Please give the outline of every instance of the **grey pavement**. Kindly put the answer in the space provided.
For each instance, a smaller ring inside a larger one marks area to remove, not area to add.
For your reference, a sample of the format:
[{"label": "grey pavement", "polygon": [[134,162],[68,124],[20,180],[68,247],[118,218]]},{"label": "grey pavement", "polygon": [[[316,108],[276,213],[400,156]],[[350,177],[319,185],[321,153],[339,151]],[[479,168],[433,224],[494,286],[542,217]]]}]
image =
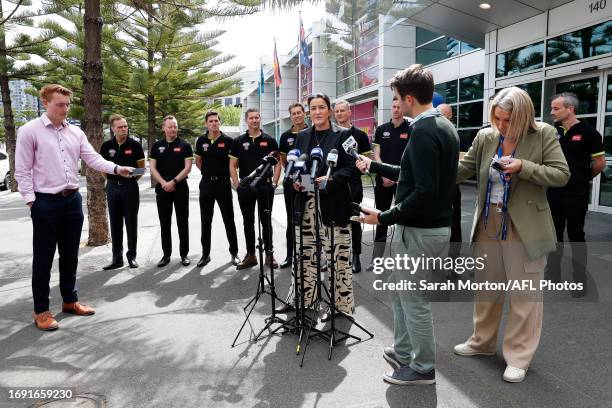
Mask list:
[{"label": "grey pavement", "polygon": [[[230,346],[244,318],[243,308],[257,289],[258,268],[238,271],[230,265],[224,228],[217,208],[213,224],[212,262],[201,270],[195,265],[201,254],[197,177],[194,170],[190,178],[190,267],[179,264],[177,232],[174,228],[174,254],[170,265],[160,269],[155,266],[161,255],[160,234],[153,191],[146,180],[141,181],[141,203],[139,220],[138,269],[100,270],[111,259],[110,245],[95,248],[81,247],[78,281],[81,301],[98,309],[92,317],[73,317],[61,313],[56,259],[52,275],[51,306],[61,325],[56,332],[40,332],[31,322],[31,224],[28,210],[17,193],[0,192],[0,407],[32,406],[36,401],[8,400],[8,389],[40,387],[69,388],[81,396],[94,395],[100,402],[96,406],[123,407],[508,407],[612,407],[612,307],[608,293],[600,292],[598,302],[569,300],[545,305],[543,337],[524,384],[507,384],[500,379],[505,366],[501,353],[501,338],[497,357],[469,358],[453,355],[452,347],[468,338],[472,330],[472,302],[434,303],[433,311],[437,346],[437,385],[408,387],[387,385],[381,375],[390,368],[381,357],[382,347],[393,344],[392,317],[387,294],[372,289],[374,275],[365,271],[354,276],[356,307],[355,318],[376,336],[360,343],[349,341],[335,348],[332,360],[328,362],[326,345],[319,339],[312,339],[302,369],[295,352],[297,337],[291,334],[270,336],[255,343],[249,342],[249,324],[234,348]],[[587,239],[612,243],[612,215],[587,214]],[[285,219],[282,195],[276,195],[273,214],[275,256],[279,261],[285,257]],[[474,197],[474,186],[462,186],[464,242],[471,226]],[[260,299],[249,322],[254,331],[262,327],[271,307],[268,297]],[[284,298],[290,279],[289,269],[277,272],[278,292]],[[241,215],[235,198],[234,203],[241,256],[245,254]],[[369,228],[364,234],[363,269],[369,260],[371,233]],[[612,251],[601,250],[597,257],[606,266],[612,259]],[[342,327],[365,339],[361,330],[344,322]],[[366,203],[372,204],[372,189],[366,189]],[[82,242],[87,241],[88,223],[84,224]]]}]

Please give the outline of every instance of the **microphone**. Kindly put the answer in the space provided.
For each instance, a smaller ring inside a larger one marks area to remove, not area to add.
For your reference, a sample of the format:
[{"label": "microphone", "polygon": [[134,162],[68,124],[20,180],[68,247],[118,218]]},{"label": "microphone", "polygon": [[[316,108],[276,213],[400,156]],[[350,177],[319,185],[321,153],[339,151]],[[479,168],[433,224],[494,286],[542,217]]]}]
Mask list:
[{"label": "microphone", "polygon": [[322,186],[320,187],[324,189],[325,189],[331,173],[332,169],[336,167],[338,162],[338,153],[337,149],[333,148],[328,154],[326,159],[326,163],[328,167],[326,175],[326,180]]},{"label": "microphone", "polygon": [[289,179],[292,170],[295,163],[298,159],[301,153],[299,149],[294,149],[290,151],[289,151],[287,155],[287,163],[288,163],[285,170],[285,181]]},{"label": "microphone", "polygon": [[[356,141],[353,136],[351,136],[345,140],[342,144],[342,146],[346,153],[350,155],[356,160],[361,160],[356,150],[358,145]],[[366,174],[370,174],[369,170],[366,170]]]},{"label": "microphone", "polygon": [[274,151],[263,157],[260,165],[255,169],[247,176],[240,181],[240,186],[245,187],[251,183],[255,179],[258,174],[265,174],[270,167],[275,165],[278,163],[279,155],[279,151]]},{"label": "microphone", "polygon": [[307,163],[309,159],[309,155],[306,153],[302,153],[304,154],[301,154],[297,161],[295,161],[292,171],[289,176],[292,181],[295,182],[301,174],[305,174],[306,172],[306,163]]},{"label": "microphone", "polygon": [[323,160],[323,152],[321,148],[317,147],[316,147],[311,150],[310,156],[312,164],[311,165],[311,178],[314,180],[316,177],[318,164],[322,162]]}]

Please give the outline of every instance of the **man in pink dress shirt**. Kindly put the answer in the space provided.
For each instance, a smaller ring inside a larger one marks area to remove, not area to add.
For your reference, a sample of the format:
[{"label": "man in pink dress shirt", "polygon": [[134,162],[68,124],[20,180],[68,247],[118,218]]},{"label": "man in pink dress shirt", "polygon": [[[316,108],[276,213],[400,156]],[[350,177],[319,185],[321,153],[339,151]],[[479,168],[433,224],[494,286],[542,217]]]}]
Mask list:
[{"label": "man in pink dress shirt", "polygon": [[133,168],[120,166],[105,160],[93,149],[86,136],[79,128],[66,122],[67,115],[70,108],[72,94],[70,90],[59,85],[45,85],[39,93],[47,112],[40,117],[30,121],[19,129],[17,138],[15,176],[23,199],[30,208],[33,227],[33,250],[32,285],[34,304],[34,322],[40,330],[55,330],[59,325],[49,310],[49,290],[50,273],[57,246],[59,254],[60,290],[63,299],[62,312],[78,315],[91,315],[95,313],[94,309],[78,302],[76,279],[79,245],[83,221],[82,198],[79,192],[78,159],[82,158],[89,167],[101,172],[129,177]]}]

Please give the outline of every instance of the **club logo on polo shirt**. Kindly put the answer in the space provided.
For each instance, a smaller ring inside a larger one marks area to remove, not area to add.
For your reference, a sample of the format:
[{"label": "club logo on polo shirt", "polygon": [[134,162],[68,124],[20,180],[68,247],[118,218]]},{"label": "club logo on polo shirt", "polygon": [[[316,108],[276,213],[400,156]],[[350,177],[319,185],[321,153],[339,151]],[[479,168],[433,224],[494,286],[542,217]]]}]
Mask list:
[{"label": "club logo on polo shirt", "polygon": [[401,139],[406,139],[408,138],[408,134],[406,133],[401,133],[400,136]]},{"label": "club logo on polo shirt", "polygon": [[246,151],[248,151],[250,146],[250,143],[248,142],[244,142],[243,144],[242,142],[243,149]]},{"label": "club logo on polo shirt", "polygon": [[111,158],[115,158],[114,157],[116,153],[116,150],[114,149],[110,149],[109,151],[109,155]]},{"label": "club logo on polo shirt", "polygon": [[223,148],[225,147],[225,143],[223,142],[221,142],[218,144],[218,148]]},{"label": "club logo on polo shirt", "polygon": [[206,152],[208,150],[209,146],[209,144],[203,144],[202,147],[204,152]]},{"label": "club logo on polo shirt", "polygon": [[288,138],[287,141],[288,145],[292,146],[294,143],[295,139],[293,138]]},{"label": "club logo on polo shirt", "polygon": [[160,154],[164,152],[166,148],[165,146],[160,146],[158,149]]},{"label": "club logo on polo shirt", "polygon": [[181,150],[181,147],[174,147],[173,150],[175,152],[181,152],[182,148]]},{"label": "club logo on polo shirt", "polygon": [[581,141],[582,139],[582,135],[574,135],[571,140],[574,141]]},{"label": "club logo on polo shirt", "polygon": [[261,141],[259,144],[260,147],[266,147],[268,146],[268,142],[266,141]]},{"label": "club logo on polo shirt", "polygon": [[386,131],[384,132],[383,133],[383,137],[385,138],[389,138],[390,136],[390,132]]},{"label": "club logo on polo shirt", "polygon": [[126,155],[132,155],[132,149],[126,149],[124,153]]}]

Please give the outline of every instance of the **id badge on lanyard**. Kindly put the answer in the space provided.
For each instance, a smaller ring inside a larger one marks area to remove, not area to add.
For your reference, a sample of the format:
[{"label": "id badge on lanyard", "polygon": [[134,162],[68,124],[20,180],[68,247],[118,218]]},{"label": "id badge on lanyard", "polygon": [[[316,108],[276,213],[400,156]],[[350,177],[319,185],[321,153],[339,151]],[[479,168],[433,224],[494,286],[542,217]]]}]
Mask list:
[{"label": "id badge on lanyard", "polygon": [[[503,196],[501,212],[501,240],[504,241],[507,237],[507,226],[506,219],[509,197],[509,193],[511,185],[511,178],[501,173],[498,174],[503,185]],[[492,181],[492,177],[489,175],[487,187],[486,202],[484,212],[484,225],[486,231],[491,203]],[[503,151],[502,147],[504,139],[504,136],[500,134],[500,141],[498,147],[497,155],[500,159],[503,155]],[[510,157],[514,159],[515,152],[514,150]]]}]

